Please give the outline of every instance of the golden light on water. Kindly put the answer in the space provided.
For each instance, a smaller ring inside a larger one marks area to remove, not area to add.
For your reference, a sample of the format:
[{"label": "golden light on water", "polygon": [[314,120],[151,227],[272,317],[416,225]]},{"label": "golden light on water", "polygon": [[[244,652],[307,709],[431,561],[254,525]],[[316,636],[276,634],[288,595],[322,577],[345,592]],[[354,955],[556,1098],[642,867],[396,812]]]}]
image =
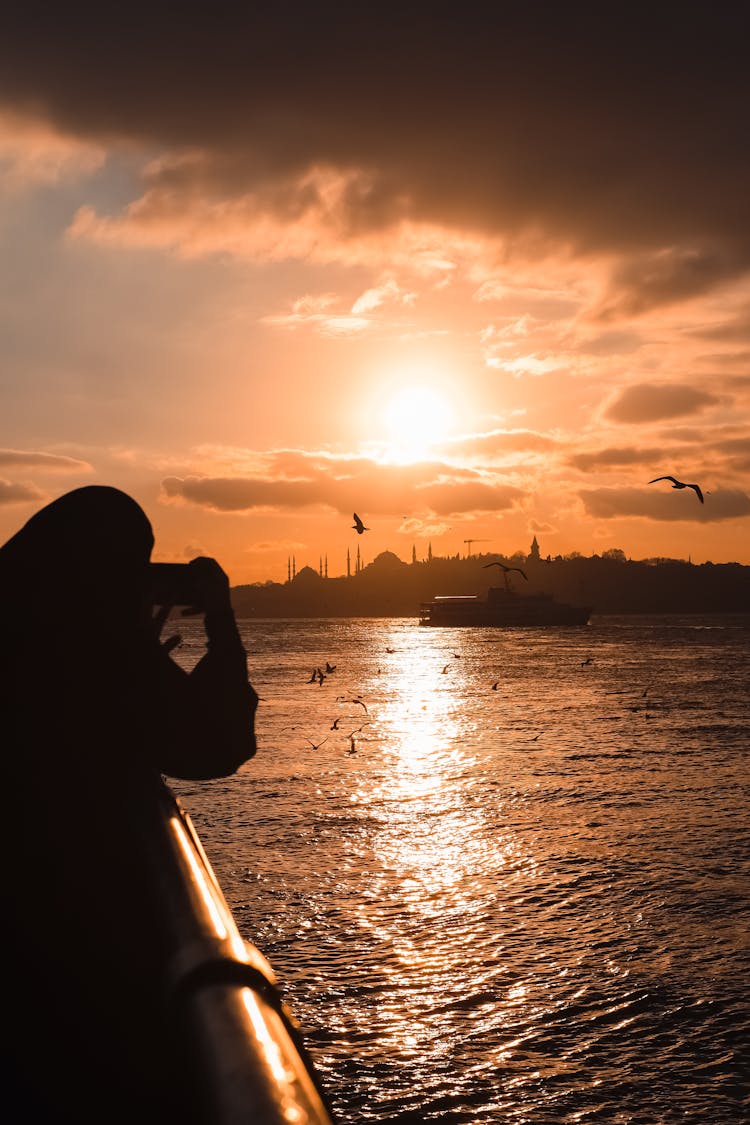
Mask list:
[{"label": "golden light on water", "polygon": [[483,809],[473,799],[473,780],[477,762],[466,730],[464,713],[454,681],[462,675],[457,659],[447,666],[444,648],[437,649],[433,637],[415,630],[407,647],[394,640],[394,650],[382,671],[387,680],[384,703],[377,718],[385,760],[389,763],[388,776],[379,793],[368,792],[368,800],[382,804],[385,811],[383,828],[375,838],[375,849],[385,877],[399,880],[405,904],[414,912],[427,917],[461,901],[471,911],[476,898],[477,871],[506,867],[518,849],[518,841],[497,834],[489,844]]},{"label": "golden light on water", "polygon": [[[512,824],[511,810],[507,820],[483,800],[486,764],[466,699],[477,674],[465,649],[455,656],[445,641],[432,631],[414,629],[407,636],[395,629],[379,667],[377,724],[384,771],[362,773],[357,804],[366,804],[374,822],[369,833],[368,885],[355,910],[364,944],[383,951],[378,970],[393,981],[394,994],[384,993],[377,1006],[378,1040],[404,1057],[419,1056],[428,1035],[431,1051],[447,1027],[480,1026],[491,1036],[505,1029],[506,1057],[513,1058],[512,1034],[524,1006],[535,1005],[529,965],[520,976],[512,967],[512,950],[524,941],[525,921],[508,917],[507,931],[498,921],[504,917],[503,896],[514,896],[537,877],[537,859]],[[479,1071],[497,1065],[497,1058],[488,1049],[475,1062]],[[451,998],[447,1006],[436,1005],[437,994]],[[499,751],[495,768],[507,761]]]}]

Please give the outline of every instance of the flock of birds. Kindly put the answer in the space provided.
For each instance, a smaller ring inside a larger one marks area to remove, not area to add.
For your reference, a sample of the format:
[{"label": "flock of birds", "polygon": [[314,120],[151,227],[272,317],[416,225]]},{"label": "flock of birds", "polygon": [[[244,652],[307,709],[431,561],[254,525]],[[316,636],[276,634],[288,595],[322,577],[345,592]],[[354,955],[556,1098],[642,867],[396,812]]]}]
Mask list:
[{"label": "flock of birds", "polygon": [[[317,683],[321,687],[327,678],[336,672],[338,666],[325,661],[325,671],[319,666],[315,667],[306,683],[310,684]],[[336,703],[346,703],[362,707],[364,714],[368,713],[367,705],[359,695],[354,697],[340,695],[336,697]],[[352,755],[357,753],[357,747],[355,736],[363,730],[362,724],[345,735],[349,743],[347,754]],[[321,741],[316,742],[305,736],[305,741],[317,752],[328,740],[328,734]],[[329,729],[335,732],[340,731],[340,724],[346,716],[340,715],[334,718]],[[285,730],[289,729],[296,730],[295,726],[281,728]]]},{"label": "flock of birds", "polygon": [[[639,699],[635,704],[628,707],[628,711],[633,713],[643,712],[646,719],[650,719],[649,706],[658,708],[658,702],[648,699],[650,688],[642,689],[619,689],[606,691],[605,695],[639,695]],[[326,661],[325,672],[319,667],[314,668],[306,684],[318,683],[321,687],[327,677],[334,673],[338,667]],[[368,707],[360,695],[337,695],[336,704],[348,704],[361,707],[364,713],[369,715]],[[357,743],[354,736],[361,734],[364,724],[348,732],[343,736],[350,742],[346,754],[353,755],[357,753]],[[316,752],[328,741],[329,734],[317,742],[305,735],[304,739]],[[352,716],[337,715],[332,721],[329,731],[339,733],[341,724],[345,717]],[[594,664],[594,657],[590,655],[579,662],[582,670]],[[441,675],[448,675],[453,664],[450,660],[441,669]],[[501,681],[497,680],[492,683],[489,690],[496,692],[501,689]],[[540,731],[527,741],[536,743],[544,732]],[[460,659],[462,654],[452,651],[453,659]],[[388,647],[385,652],[392,654],[398,650]],[[281,728],[283,730],[297,730],[295,726]]]}]

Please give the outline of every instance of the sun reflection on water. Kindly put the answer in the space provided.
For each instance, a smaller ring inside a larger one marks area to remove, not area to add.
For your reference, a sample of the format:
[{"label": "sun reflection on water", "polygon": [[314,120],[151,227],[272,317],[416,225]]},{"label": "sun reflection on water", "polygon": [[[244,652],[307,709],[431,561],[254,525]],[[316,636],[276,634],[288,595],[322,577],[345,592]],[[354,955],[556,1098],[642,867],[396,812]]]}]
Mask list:
[{"label": "sun reflection on water", "polygon": [[[447,665],[444,645],[437,646],[433,637],[416,632],[410,635],[408,646],[395,647],[381,672],[378,732],[385,769],[377,779],[363,775],[360,799],[378,812],[379,826],[371,840],[378,865],[371,877],[369,900],[362,922],[371,926],[375,895],[382,902],[395,900],[415,918],[429,920],[449,913],[464,917],[481,912],[486,898],[496,892],[486,879],[487,872],[498,873],[525,864],[521,842],[513,833],[487,829],[485,809],[476,797],[477,758],[466,733],[464,709],[461,702],[465,674],[457,658]],[[448,958],[464,944],[462,927],[457,927],[450,946],[439,954]]]}]

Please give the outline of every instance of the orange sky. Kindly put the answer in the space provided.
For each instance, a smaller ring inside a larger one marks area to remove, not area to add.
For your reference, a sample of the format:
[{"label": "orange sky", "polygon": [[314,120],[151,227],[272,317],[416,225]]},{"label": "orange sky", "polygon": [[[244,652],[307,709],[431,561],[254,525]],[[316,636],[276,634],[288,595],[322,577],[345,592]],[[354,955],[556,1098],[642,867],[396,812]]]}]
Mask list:
[{"label": "orange sky", "polygon": [[[196,5],[193,22],[176,27],[138,4],[120,27],[96,22],[80,5],[42,25],[16,15],[0,50],[0,318],[3,424],[0,440],[0,538],[5,539],[48,499],[84,483],[124,487],[143,504],[155,527],[158,559],[216,555],[236,582],[286,578],[287,557],[339,574],[359,542],[365,562],[387,548],[406,558],[461,550],[525,551],[535,533],[545,555],[620,547],[633,558],[664,556],[750,563],[750,163],[747,144],[748,84],[741,27],[697,4],[678,28],[654,16],[645,35],[635,7],[622,27],[600,26],[594,5],[574,5],[553,27],[500,4],[489,25],[473,7],[423,23],[417,13],[352,13],[301,6],[299,22],[266,13],[227,17]],[[667,473],[702,484],[707,502],[649,479]],[[355,509],[372,529],[359,540],[350,527]]]}]

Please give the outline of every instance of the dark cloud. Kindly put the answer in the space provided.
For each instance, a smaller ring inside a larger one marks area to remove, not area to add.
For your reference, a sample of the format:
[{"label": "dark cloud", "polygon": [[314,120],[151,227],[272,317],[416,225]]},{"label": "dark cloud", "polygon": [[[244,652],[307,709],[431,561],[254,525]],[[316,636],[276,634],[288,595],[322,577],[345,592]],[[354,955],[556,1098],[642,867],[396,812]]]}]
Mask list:
[{"label": "dark cloud", "polygon": [[71,471],[91,471],[91,465],[84,461],[66,456],[41,452],[6,449],[0,449],[0,467],[21,466],[25,468],[34,467],[44,469]]},{"label": "dark cloud", "polygon": [[624,466],[657,463],[664,455],[664,448],[608,447],[571,456],[568,460],[568,464],[583,471],[616,468]]},{"label": "dark cloud", "polygon": [[731,249],[725,248],[720,251],[690,248],[668,248],[655,253],[628,258],[613,274],[608,290],[598,308],[593,313],[595,319],[608,320],[639,315],[656,307],[672,304],[702,295],[723,282],[733,280],[748,269],[747,248],[737,245]]},{"label": "dark cloud", "polygon": [[625,517],[637,517],[666,522],[683,521],[706,523],[750,516],[750,496],[740,490],[717,490],[706,494],[705,503],[701,505],[692,489],[677,493],[672,488],[665,492],[655,485],[652,490],[628,488],[606,488],[580,491],[579,495],[589,516],[599,519],[607,519]]},{"label": "dark cloud", "polygon": [[647,305],[700,291],[750,262],[748,116],[748,5],[685,3],[676,17],[671,6],[576,4],[360,5],[284,3],[271,4],[96,5],[16,5],[4,16],[0,52],[0,99],[12,107],[44,113],[60,128],[83,137],[131,142],[184,155],[155,167],[149,177],[163,207],[191,192],[218,198],[252,192],[281,214],[293,217],[310,205],[315,188],[298,180],[312,165],[365,170],[348,183],[340,198],[340,232],[378,228],[406,215],[500,234],[530,229],[582,249],[609,248],[672,253],[661,267],[640,258],[620,275],[609,311],[637,311]]},{"label": "dark cloud", "polygon": [[33,484],[19,483],[15,483],[4,479],[0,479],[0,505],[37,501],[44,499],[44,493]]},{"label": "dark cloud", "polygon": [[162,489],[167,497],[184,499],[197,505],[220,511],[246,511],[265,508],[295,508],[324,503],[318,487],[314,481],[291,481],[256,478],[199,477],[190,476],[185,478],[167,477],[162,482]]},{"label": "dark cloud", "polygon": [[606,409],[605,416],[612,421],[635,424],[652,422],[696,413],[709,406],[718,404],[720,400],[718,396],[685,384],[660,384],[643,383],[630,386],[623,390]]},{"label": "dark cloud", "polygon": [[169,499],[179,499],[217,511],[248,511],[260,509],[290,509],[319,506],[333,508],[348,517],[353,510],[386,515],[429,511],[439,515],[472,511],[496,511],[509,508],[524,497],[518,489],[488,482],[472,471],[427,463],[412,465],[382,465],[372,461],[353,460],[346,463],[348,471],[327,474],[311,466],[306,478],[290,479],[255,476],[231,477],[167,477],[162,482],[163,495]]}]

